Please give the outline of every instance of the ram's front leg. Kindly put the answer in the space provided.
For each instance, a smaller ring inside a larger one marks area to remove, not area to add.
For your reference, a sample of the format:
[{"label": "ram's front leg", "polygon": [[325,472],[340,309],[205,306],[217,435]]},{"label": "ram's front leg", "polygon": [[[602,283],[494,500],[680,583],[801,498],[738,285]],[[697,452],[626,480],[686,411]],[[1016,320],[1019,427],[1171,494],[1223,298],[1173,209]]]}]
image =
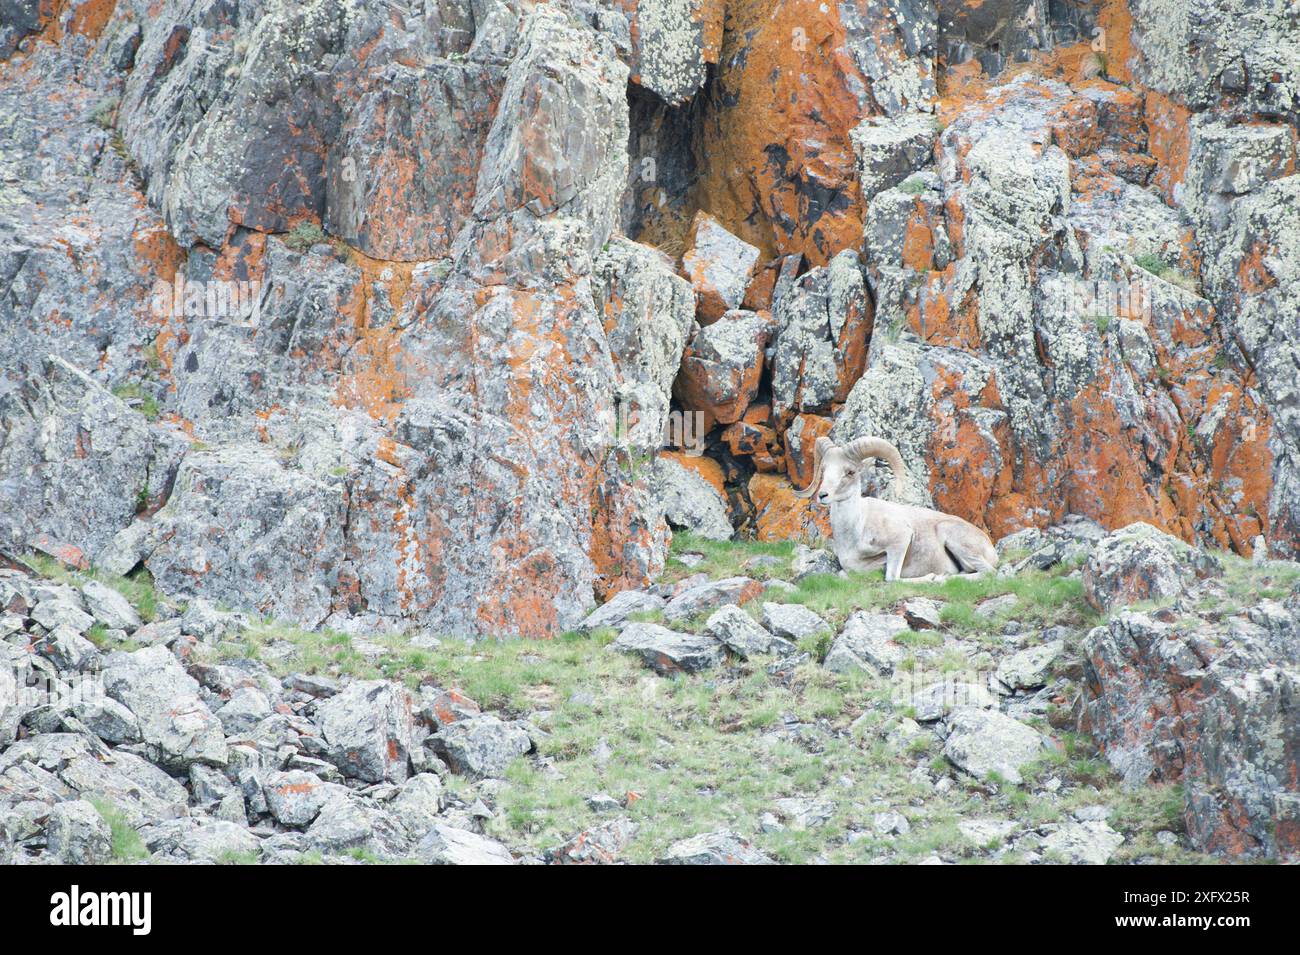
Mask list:
[{"label": "ram's front leg", "polygon": [[885,579],[888,582],[896,581],[902,578],[902,571],[913,539],[914,533],[910,527],[896,534],[886,549],[886,556]]}]

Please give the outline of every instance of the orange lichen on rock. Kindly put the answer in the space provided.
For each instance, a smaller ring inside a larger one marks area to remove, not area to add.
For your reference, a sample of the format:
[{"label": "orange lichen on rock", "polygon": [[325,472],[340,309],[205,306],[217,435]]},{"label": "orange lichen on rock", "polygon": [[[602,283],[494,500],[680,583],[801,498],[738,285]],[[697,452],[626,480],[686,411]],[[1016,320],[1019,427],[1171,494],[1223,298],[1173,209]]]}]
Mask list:
[{"label": "orange lichen on rock", "polygon": [[107,23],[115,11],[117,0],[86,0],[80,3],[72,3],[73,13],[69,26],[70,32],[94,39],[98,39]]},{"label": "orange lichen on rock", "polygon": [[773,474],[755,473],[748,483],[749,497],[754,506],[754,537],[761,541],[794,540],[813,542],[823,539],[829,540],[832,535],[827,510],[816,506],[811,500],[796,497],[794,489],[786,478]]},{"label": "orange lichen on rock", "polygon": [[669,458],[697,473],[714,488],[723,499],[727,498],[724,473],[721,465],[715,459],[702,455],[694,455],[679,451],[664,450],[659,453],[661,457]]},{"label": "orange lichen on rock", "polygon": [[718,73],[719,107],[703,126],[700,152],[708,161],[698,184],[696,206],[707,206],[730,230],[762,250],[766,259],[780,253],[801,252],[815,265],[825,264],[835,253],[860,243],[864,209],[849,132],[865,115],[857,91],[870,88],[849,51],[837,4],[808,0],[735,0],[727,5],[727,26]]},{"label": "orange lichen on rock", "polygon": [[1150,90],[1146,95],[1144,104],[1149,140],[1149,151],[1157,166],[1151,182],[1171,205],[1176,203],[1177,192],[1185,177],[1190,150],[1190,112],[1184,107],[1174,102],[1168,97]]}]

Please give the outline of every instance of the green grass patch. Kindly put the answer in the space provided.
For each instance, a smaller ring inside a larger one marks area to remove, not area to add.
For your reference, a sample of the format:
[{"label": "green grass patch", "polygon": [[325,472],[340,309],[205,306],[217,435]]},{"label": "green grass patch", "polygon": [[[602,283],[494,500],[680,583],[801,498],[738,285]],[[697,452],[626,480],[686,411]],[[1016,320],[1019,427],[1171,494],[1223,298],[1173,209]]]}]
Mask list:
[{"label": "green grass patch", "polygon": [[86,797],[108,825],[111,833],[112,859],[122,862],[133,862],[149,858],[149,853],[138,833],[129,823],[120,809],[110,801],[101,797],[91,795]]},{"label": "green grass patch", "polygon": [[160,416],[161,410],[158,401],[151,395],[147,393],[139,383],[132,382],[116,385],[111,391],[115,396],[131,405],[149,420],[154,422]]},{"label": "green grass patch", "polygon": [[[670,549],[670,558],[663,579],[670,582],[700,573],[708,574],[711,579],[721,579],[734,576],[745,576],[761,579],[786,576],[797,545],[792,541],[765,542],[749,540],[722,542],[709,540],[686,531],[676,531]],[[756,557],[776,558],[784,562],[782,565],[745,567],[746,563]],[[703,554],[703,560],[691,568],[677,558],[686,553]]]},{"label": "green grass patch", "polygon": [[143,621],[147,623],[156,619],[159,611],[159,600],[151,574],[143,566],[126,576],[118,576],[93,568],[87,571],[71,570],[54,558],[42,553],[35,552],[23,558],[29,565],[45,577],[77,587],[89,579],[94,579],[118,591],[133,605]]}]

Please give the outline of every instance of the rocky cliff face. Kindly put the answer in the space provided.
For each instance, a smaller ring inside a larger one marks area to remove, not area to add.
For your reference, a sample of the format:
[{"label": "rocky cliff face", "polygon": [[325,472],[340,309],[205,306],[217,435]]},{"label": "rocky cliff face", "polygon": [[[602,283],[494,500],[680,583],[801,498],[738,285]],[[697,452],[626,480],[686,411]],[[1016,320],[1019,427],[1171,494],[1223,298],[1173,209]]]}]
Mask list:
[{"label": "rocky cliff face", "polygon": [[392,3],[256,0],[14,0],[0,25],[0,500],[0,544],[126,572],[143,563],[163,591],[320,626],[549,635],[575,625],[599,599],[658,575],[672,526],[773,538],[816,535],[819,517],[795,500],[817,435],[883,434],[901,449],[913,478],[909,493],[1003,535],[1082,513],[1111,529],[1142,520],[1196,544],[1294,555],[1299,546],[1300,195],[1295,138],[1300,100],[1300,12],[1285,0],[1036,2],[728,0],[402,0]]}]

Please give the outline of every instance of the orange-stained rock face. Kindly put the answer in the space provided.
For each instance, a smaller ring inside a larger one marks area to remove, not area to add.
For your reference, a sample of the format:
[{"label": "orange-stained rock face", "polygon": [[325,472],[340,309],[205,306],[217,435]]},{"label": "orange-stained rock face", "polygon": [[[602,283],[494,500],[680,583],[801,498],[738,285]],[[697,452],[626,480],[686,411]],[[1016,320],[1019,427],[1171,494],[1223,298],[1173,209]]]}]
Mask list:
[{"label": "orange-stained rock face", "polygon": [[713,458],[701,455],[694,455],[678,451],[665,450],[660,452],[661,456],[669,458],[697,473],[715,489],[725,501],[727,495],[725,476],[721,465]]},{"label": "orange-stained rock face", "polygon": [[757,473],[748,482],[748,493],[754,508],[753,532],[756,539],[764,541],[785,540],[791,539],[812,542],[831,539],[831,531],[827,509],[815,506],[811,501],[797,498],[794,489],[784,477],[773,474]]},{"label": "orange-stained rock face", "polygon": [[1170,203],[1176,202],[1185,175],[1190,145],[1189,111],[1163,95],[1153,91],[1146,94],[1144,106],[1150,140],[1149,151],[1157,165],[1151,181]]},{"label": "orange-stained rock face", "polygon": [[[707,164],[696,190],[698,207],[706,207],[729,228],[770,255],[800,251],[814,264],[824,264],[839,251],[858,245],[865,207],[858,183],[849,132],[866,115],[924,105],[932,82],[924,54],[909,60],[888,6],[807,0],[732,0],[727,6],[727,22],[713,101],[717,110],[704,122],[700,151]],[[896,71],[907,74],[906,81],[890,82]],[[887,92],[906,89],[913,98]]]},{"label": "orange-stained rock face", "polygon": [[818,438],[829,435],[834,422],[830,418],[811,414],[801,414],[796,416],[785,433],[785,468],[788,479],[801,489],[806,488],[812,479],[815,468],[815,445]]},{"label": "orange-stained rock face", "polygon": [[729,232],[716,218],[701,210],[695,216],[689,238],[689,246],[682,260],[683,271],[696,291],[698,318],[705,324],[716,321],[728,311],[739,307],[743,301],[759,256],[759,250]]},{"label": "orange-stained rock face", "polygon": [[769,314],[735,310],[727,313],[716,322],[700,329],[687,346],[673,390],[686,409],[705,413],[709,421],[730,424],[740,421],[758,391],[764,363],[764,350],[772,330],[772,320]]}]

